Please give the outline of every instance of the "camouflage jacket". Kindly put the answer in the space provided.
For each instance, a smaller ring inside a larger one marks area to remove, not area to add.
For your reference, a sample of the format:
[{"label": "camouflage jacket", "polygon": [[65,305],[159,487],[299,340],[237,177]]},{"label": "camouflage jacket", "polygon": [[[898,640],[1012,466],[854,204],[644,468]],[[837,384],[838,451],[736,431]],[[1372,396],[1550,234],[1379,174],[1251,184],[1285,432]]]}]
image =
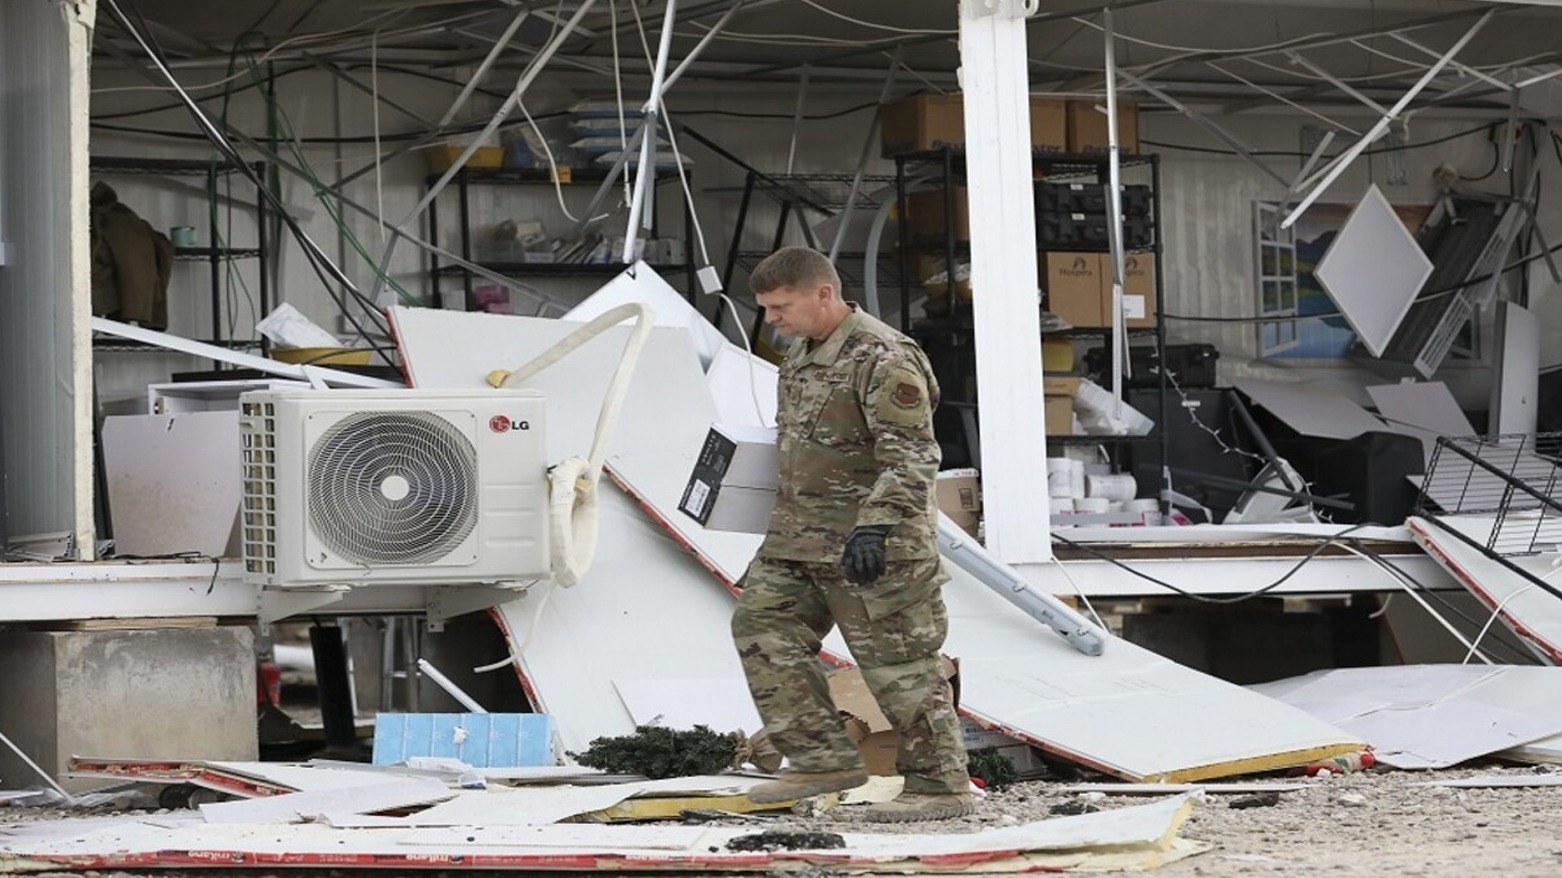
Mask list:
[{"label": "camouflage jacket", "polygon": [[889,561],[923,559],[937,556],[934,483],[941,456],[932,428],[932,412],[938,401],[938,387],[927,358],[915,342],[854,306],[852,314],[823,342],[797,339],[780,369],[778,403],[779,488],[776,502],[760,556],[801,561],[839,560],[847,538],[856,526],[893,525],[885,546]]}]

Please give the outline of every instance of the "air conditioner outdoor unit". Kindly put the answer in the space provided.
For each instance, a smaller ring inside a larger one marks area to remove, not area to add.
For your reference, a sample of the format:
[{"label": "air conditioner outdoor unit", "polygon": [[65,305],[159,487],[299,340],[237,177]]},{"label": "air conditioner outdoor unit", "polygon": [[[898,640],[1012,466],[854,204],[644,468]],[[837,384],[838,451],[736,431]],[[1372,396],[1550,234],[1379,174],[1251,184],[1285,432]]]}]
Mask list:
[{"label": "air conditioner outdoor unit", "polygon": [[243,541],[246,581],[269,586],[400,584],[451,585],[530,581],[550,576],[549,489],[545,456],[543,396],[533,391],[301,390],[247,392],[241,397],[243,450]]}]

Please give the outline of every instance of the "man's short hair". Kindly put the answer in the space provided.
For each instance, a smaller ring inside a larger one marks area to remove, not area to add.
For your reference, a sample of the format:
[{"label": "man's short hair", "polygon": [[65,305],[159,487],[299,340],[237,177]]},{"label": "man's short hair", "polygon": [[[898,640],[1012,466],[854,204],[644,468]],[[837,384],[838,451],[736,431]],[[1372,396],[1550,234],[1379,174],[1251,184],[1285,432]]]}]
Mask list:
[{"label": "man's short hair", "polygon": [[810,248],[799,246],[781,248],[763,259],[750,274],[749,284],[751,292],[758,294],[770,292],[784,287],[802,290],[810,289],[825,284],[830,284],[839,297],[841,293],[841,283],[837,271],[825,255]]}]

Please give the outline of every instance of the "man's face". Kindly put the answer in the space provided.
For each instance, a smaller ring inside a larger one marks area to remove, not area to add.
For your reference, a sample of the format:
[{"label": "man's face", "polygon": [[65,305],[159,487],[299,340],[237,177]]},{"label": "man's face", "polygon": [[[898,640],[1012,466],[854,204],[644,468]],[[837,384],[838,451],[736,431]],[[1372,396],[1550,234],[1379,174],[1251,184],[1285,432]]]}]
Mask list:
[{"label": "man's face", "polygon": [[785,286],[769,291],[755,294],[755,302],[765,309],[765,320],[780,334],[787,337],[804,337],[818,341],[824,340],[835,327],[828,309],[835,293],[829,284],[807,289]]}]

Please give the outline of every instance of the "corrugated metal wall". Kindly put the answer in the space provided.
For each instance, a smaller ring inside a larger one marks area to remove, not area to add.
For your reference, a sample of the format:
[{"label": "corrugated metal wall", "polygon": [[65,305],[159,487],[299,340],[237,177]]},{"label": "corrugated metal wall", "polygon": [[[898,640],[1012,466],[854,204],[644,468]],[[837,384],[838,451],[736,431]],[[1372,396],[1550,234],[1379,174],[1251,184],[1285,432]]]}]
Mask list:
[{"label": "corrugated metal wall", "polygon": [[0,203],[9,264],[0,269],[0,440],[3,444],[10,535],[66,531],[90,540],[90,485],[82,485],[83,462],[77,456],[80,418],[87,410],[74,344],[82,330],[74,324],[78,280],[86,280],[75,271],[85,253],[72,237],[85,232],[85,193],[72,190],[72,162],[85,159],[85,116],[73,125],[73,104],[86,100],[84,90],[73,95],[73,86],[84,86],[84,53],[72,77],[71,30],[80,28],[56,2],[0,3],[0,189]]}]

